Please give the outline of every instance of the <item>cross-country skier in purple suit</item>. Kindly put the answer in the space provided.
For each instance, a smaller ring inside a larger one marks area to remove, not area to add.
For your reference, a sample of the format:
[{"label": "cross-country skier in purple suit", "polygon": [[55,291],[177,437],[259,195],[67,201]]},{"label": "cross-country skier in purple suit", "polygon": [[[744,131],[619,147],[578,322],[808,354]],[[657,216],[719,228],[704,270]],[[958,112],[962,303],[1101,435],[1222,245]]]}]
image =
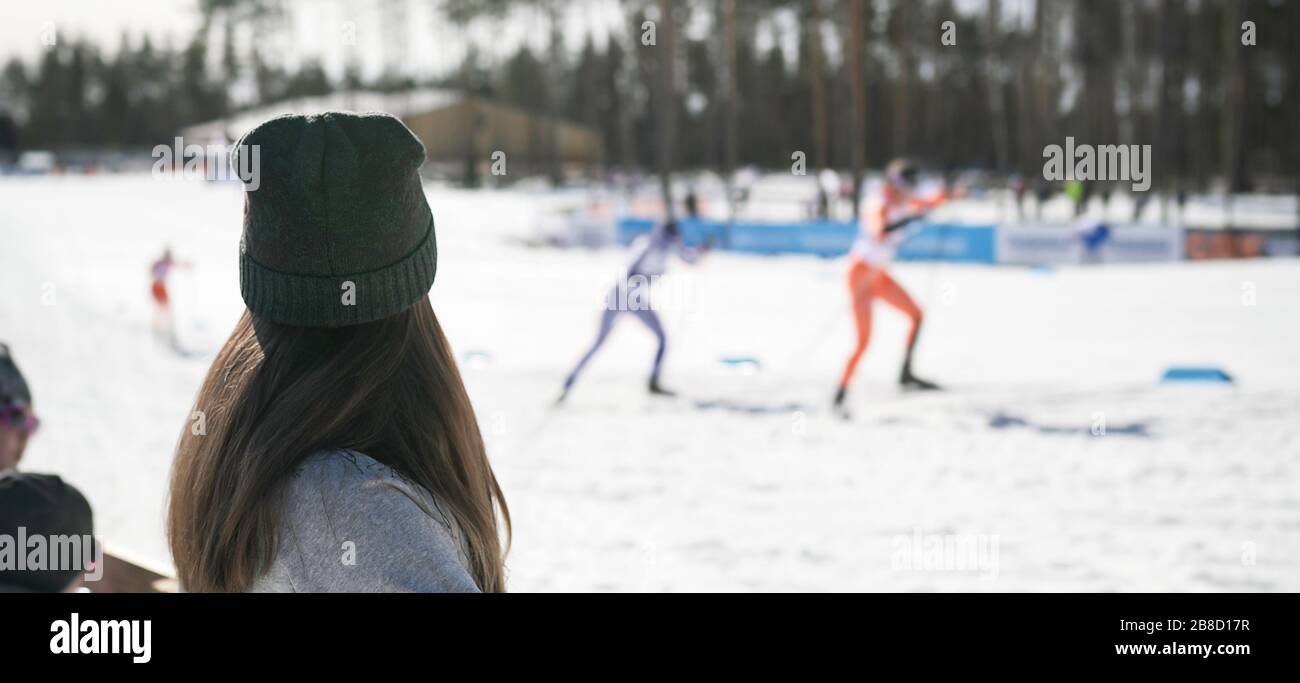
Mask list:
[{"label": "cross-country skier in purple suit", "polygon": [[645,324],[656,337],[658,344],[647,389],[653,394],[670,395],[674,394],[660,386],[659,377],[666,346],[665,334],[661,323],[651,304],[651,287],[653,279],[664,274],[671,256],[675,255],[688,263],[695,263],[708,251],[709,245],[699,248],[685,247],[677,222],[670,220],[656,226],[649,234],[638,237],[632,244],[633,259],[626,272],[607,297],[595,341],[566,378],[561,395],[556,399],[556,404],[563,402],[582,370],[606,340],[616,320],[621,313],[629,313]]}]

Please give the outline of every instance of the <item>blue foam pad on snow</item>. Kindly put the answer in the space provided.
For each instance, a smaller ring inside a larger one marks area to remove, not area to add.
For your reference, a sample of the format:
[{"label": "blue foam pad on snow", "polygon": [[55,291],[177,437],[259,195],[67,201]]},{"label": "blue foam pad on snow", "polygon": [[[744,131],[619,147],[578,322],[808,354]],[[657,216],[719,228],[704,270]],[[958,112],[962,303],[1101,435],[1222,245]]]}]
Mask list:
[{"label": "blue foam pad on snow", "polygon": [[489,353],[480,351],[470,351],[464,354],[462,362],[467,366],[473,368],[480,368],[485,367],[491,364],[491,356]]},{"label": "blue foam pad on snow", "polygon": [[762,367],[758,359],[751,356],[725,356],[720,358],[718,362],[732,367],[744,369],[752,369],[756,370]]},{"label": "blue foam pad on snow", "polygon": [[1211,366],[1173,366],[1165,370],[1160,382],[1195,382],[1232,383],[1233,379],[1227,372],[1220,368]]}]

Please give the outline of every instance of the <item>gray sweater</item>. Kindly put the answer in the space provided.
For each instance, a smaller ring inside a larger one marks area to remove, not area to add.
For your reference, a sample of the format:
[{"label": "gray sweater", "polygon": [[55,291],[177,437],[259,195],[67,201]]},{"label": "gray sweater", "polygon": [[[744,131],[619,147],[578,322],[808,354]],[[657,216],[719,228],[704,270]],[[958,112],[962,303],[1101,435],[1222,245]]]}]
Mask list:
[{"label": "gray sweater", "polygon": [[250,592],[475,592],[479,590],[467,569],[468,563],[458,528],[427,490],[402,478],[392,469],[363,454],[347,451],[317,453],[303,462],[287,484],[277,554],[269,570],[250,587]]}]

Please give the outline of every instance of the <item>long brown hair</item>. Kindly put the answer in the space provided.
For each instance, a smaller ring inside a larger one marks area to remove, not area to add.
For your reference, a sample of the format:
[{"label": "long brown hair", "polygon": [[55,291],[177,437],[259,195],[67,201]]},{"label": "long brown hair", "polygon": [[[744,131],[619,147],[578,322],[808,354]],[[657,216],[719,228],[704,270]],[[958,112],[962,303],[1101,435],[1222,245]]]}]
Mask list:
[{"label": "long brown hair", "polygon": [[[397,473],[426,489],[450,511],[466,542],[471,574],[483,591],[504,591],[504,551],[498,527],[498,512],[509,544],[509,512],[488,460],[477,422],[449,346],[427,297],[401,313],[371,323],[332,329],[285,326],[244,313],[211,366],[195,403],[196,412],[182,433],[173,464],[167,527],[168,539],[182,587],[190,591],[242,591],[268,568],[276,552],[281,508],[278,494],[297,464],[315,452],[327,449],[354,449],[392,467]],[[195,426],[204,420],[207,434]]]}]

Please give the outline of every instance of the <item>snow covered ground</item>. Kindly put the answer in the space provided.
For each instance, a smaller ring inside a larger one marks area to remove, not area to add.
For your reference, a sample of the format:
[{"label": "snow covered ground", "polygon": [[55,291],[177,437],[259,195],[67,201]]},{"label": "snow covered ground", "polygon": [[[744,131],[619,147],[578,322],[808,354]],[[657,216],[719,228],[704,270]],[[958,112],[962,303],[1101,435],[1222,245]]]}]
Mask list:
[{"label": "snow covered ground", "polygon": [[[678,399],[652,399],[642,391],[653,343],[634,321],[622,321],[563,409],[548,410],[563,374],[591,340],[602,295],[624,261],[622,252],[528,248],[537,202],[524,193],[472,192],[429,187],[442,252],[433,303],[457,351],[516,524],[509,588],[516,590],[1300,591],[1300,262],[1292,260],[1124,265],[1048,270],[924,264],[900,264],[896,275],[929,313],[917,370],[952,387],[936,395],[901,394],[890,384],[901,356],[903,322],[883,308],[851,398],[854,420],[841,422],[826,406],[852,339],[841,261],[714,254],[694,269],[678,263],[668,276],[663,314],[670,337],[666,382],[683,392]],[[161,521],[171,452],[210,358],[241,311],[235,261],[242,203],[238,187],[135,177],[4,179],[0,190],[0,332],[29,378],[44,427],[30,445],[25,469],[58,472],[87,492],[106,540],[165,561]],[[147,267],[167,242],[192,268],[176,274],[173,292],[190,357],[178,357],[151,338]],[[1238,378],[1234,386],[1160,385],[1160,372],[1174,364],[1218,364]],[[758,363],[726,364],[719,359],[746,357]]]}]

